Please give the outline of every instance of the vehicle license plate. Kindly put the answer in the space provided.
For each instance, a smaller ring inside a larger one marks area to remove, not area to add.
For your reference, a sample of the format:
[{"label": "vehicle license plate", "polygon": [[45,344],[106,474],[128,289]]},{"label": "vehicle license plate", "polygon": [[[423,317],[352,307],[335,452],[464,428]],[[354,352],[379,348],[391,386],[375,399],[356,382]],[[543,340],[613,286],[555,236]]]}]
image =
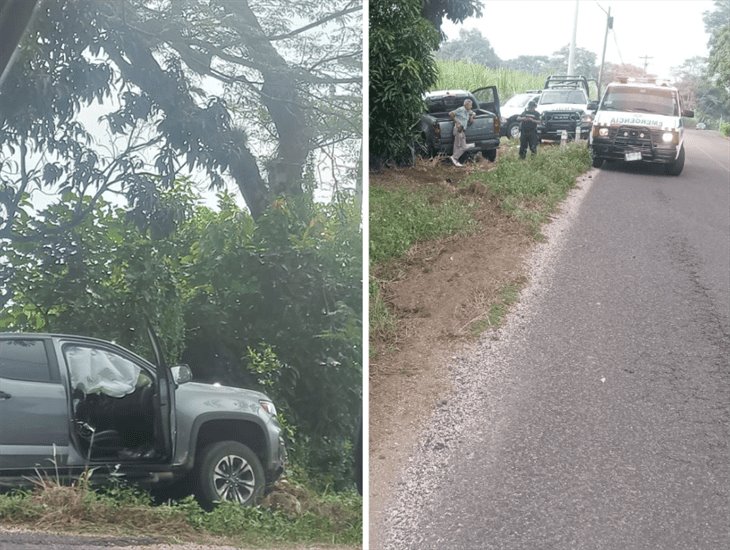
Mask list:
[{"label": "vehicle license plate", "polygon": [[641,160],[642,156],[641,152],[628,152],[626,153],[625,154],[625,161],[632,161]]}]

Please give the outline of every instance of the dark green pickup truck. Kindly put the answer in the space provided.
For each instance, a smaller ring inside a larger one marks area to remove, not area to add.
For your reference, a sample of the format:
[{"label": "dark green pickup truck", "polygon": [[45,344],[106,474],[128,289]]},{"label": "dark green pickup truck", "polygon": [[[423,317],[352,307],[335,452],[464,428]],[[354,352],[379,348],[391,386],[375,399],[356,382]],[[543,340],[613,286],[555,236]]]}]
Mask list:
[{"label": "dark green pickup truck", "polygon": [[466,99],[471,99],[476,115],[472,123],[466,129],[466,142],[475,145],[467,154],[472,154],[479,151],[490,161],[495,161],[500,141],[500,109],[499,98],[496,86],[489,86],[470,92],[462,90],[446,90],[430,92],[425,96],[426,112],[422,115],[420,123],[421,137],[425,153],[431,157],[441,153],[450,156],[453,152],[453,122],[449,116],[450,112],[462,106]]}]

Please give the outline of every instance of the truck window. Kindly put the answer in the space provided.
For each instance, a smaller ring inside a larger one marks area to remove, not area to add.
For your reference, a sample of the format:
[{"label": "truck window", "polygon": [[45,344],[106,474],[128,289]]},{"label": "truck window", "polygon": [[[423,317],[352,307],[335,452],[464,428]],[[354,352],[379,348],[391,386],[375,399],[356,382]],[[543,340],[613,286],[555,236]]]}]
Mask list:
[{"label": "truck window", "polygon": [[679,116],[678,104],[672,90],[657,88],[633,88],[615,87],[607,90],[600,108],[604,110],[612,110],[628,112],[636,112],[649,113],[666,116]]},{"label": "truck window", "polygon": [[[470,98],[469,96],[464,95],[460,96],[448,96],[426,99],[427,111],[429,114],[438,113],[450,112],[462,106],[463,106],[465,100]],[[472,106],[476,108],[476,103]]]},{"label": "truck window", "polygon": [[11,340],[0,340],[0,377],[16,380],[38,382],[51,382],[52,378],[44,341],[35,339],[13,339]]},{"label": "truck window", "polygon": [[588,102],[584,92],[581,90],[572,90],[566,89],[564,90],[547,90],[543,91],[540,101],[540,105],[557,104],[561,103],[572,104],[583,104]]}]

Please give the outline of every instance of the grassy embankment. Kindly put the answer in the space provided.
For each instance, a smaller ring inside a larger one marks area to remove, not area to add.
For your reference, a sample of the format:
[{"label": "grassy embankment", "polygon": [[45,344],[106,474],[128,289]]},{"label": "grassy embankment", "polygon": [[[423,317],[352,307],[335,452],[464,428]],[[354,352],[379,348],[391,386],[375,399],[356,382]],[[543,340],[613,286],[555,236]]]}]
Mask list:
[{"label": "grassy embankment", "polygon": [[360,546],[362,537],[362,498],[354,493],[316,494],[296,484],[288,484],[285,492],[278,491],[266,498],[262,506],[245,508],[228,503],[208,512],[203,511],[191,496],[179,501],[156,505],[148,494],[139,490],[118,486],[99,491],[92,490],[83,480],[71,486],[60,485],[54,479],[38,478],[34,491],[21,491],[0,495],[0,525],[31,529],[120,536],[135,536],[170,542],[192,541],[203,544],[223,544],[283,548],[305,544],[331,544]]},{"label": "grassy embankment", "polygon": [[[397,322],[382,298],[380,277],[389,277],[392,270],[387,267],[394,264],[416,243],[476,230],[478,226],[475,214],[485,193],[453,193],[439,185],[423,185],[416,190],[380,185],[370,185],[370,329],[375,339],[388,339],[397,332]],[[502,138],[504,148],[500,152],[496,166],[490,171],[477,170],[455,184],[463,190],[483,185],[487,197],[495,198],[505,214],[522,221],[538,239],[541,225],[574,185],[576,178],[590,167],[590,158],[585,143],[571,144],[567,147],[541,146],[537,157],[521,161],[517,155],[517,143]],[[440,78],[434,89],[454,88],[471,89],[496,82],[504,99],[516,92],[542,86],[544,77],[502,70],[491,71],[480,66],[463,63],[439,62]],[[511,285],[501,292],[500,302],[491,305],[484,328],[498,324],[520,289]]]}]

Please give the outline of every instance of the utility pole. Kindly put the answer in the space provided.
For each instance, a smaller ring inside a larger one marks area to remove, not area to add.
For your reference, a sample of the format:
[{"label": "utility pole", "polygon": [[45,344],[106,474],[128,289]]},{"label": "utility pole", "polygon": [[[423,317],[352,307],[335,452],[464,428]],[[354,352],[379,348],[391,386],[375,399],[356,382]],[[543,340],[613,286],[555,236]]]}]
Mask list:
[{"label": "utility pole", "polygon": [[575,50],[576,44],[576,38],[578,19],[578,12],[579,0],[576,0],[574,20],[574,24],[573,28],[572,37],[569,49],[568,68],[567,75],[570,76],[574,75]]},{"label": "utility pole", "polygon": [[646,68],[647,70],[648,60],[650,59],[654,59],[652,58],[654,57],[645,55],[646,56],[639,56],[641,57],[639,58],[644,60],[644,65],[643,69],[644,75],[645,77],[647,73]]},{"label": "utility pole", "polygon": [[599,6],[607,15],[606,27],[605,31],[604,40],[601,63],[597,83],[597,87],[598,99],[601,100],[601,85],[602,79],[605,60],[606,48],[608,31],[613,28],[613,18],[610,14],[612,9],[609,7],[607,13],[599,4]]}]

